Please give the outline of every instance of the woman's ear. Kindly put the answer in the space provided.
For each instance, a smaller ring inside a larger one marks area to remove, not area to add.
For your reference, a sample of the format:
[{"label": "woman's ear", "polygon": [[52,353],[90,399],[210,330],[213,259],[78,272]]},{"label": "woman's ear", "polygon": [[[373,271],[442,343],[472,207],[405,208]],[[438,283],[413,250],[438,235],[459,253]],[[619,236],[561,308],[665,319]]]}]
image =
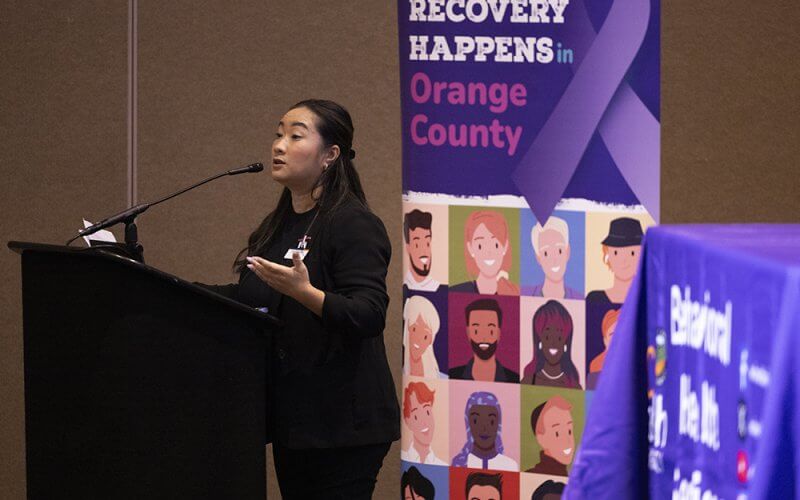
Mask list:
[{"label": "woman's ear", "polygon": [[338,145],[335,144],[329,147],[328,147],[323,158],[323,161],[326,167],[332,165],[338,158],[341,152]]}]

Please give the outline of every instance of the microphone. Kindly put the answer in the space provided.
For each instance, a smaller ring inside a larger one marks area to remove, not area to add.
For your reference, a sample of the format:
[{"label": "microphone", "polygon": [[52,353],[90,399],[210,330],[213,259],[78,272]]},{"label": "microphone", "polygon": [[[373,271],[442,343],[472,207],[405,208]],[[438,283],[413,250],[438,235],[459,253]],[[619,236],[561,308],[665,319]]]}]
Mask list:
[{"label": "microphone", "polygon": [[255,173],[263,171],[264,167],[262,163],[254,163],[249,165],[245,167],[234,169],[227,171],[227,175],[236,175],[244,173]]},{"label": "microphone", "polygon": [[231,175],[236,175],[246,173],[255,173],[263,171],[264,167],[262,163],[258,162],[244,167],[228,170],[224,172],[210,177],[154,202],[138,204],[103,220],[87,228],[80,230],[77,236],[66,243],[68,245],[77,238],[90,235],[100,230],[114,225],[123,222],[127,225],[133,224],[135,217],[145,211],[150,207],[161,203],[195,188],[224,176]]}]

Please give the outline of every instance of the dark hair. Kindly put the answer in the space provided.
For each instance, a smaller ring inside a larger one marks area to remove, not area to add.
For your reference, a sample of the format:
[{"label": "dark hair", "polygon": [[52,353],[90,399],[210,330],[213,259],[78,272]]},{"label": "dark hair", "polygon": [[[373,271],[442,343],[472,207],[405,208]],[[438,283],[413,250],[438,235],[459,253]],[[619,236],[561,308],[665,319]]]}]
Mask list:
[{"label": "dark hair", "polygon": [[536,427],[539,419],[544,408],[547,403],[547,400],[539,405],[532,411],[530,419],[531,428],[536,435]]},{"label": "dark hair", "polygon": [[496,300],[492,299],[479,299],[468,304],[465,310],[465,321],[469,327],[469,319],[472,312],[477,310],[484,311],[492,311],[496,312],[498,319],[498,326],[502,327],[502,311]]},{"label": "dark hair", "polygon": [[565,484],[560,482],[556,482],[552,480],[547,480],[538,487],[533,493],[530,500],[543,500],[545,496],[549,494],[562,495],[565,488]]},{"label": "dark hair", "polygon": [[554,300],[549,300],[536,311],[532,320],[534,349],[535,373],[542,369],[545,363],[545,359],[538,347],[540,336],[547,324],[553,322],[560,326],[565,332],[568,337],[565,339],[567,350],[562,357],[560,363],[562,369],[575,385],[579,386],[579,374],[571,358],[572,351],[571,350],[573,334],[573,321],[567,309],[561,304]]},{"label": "dark hair", "polygon": [[473,486],[490,486],[496,488],[502,498],[502,474],[491,474],[474,472],[468,475],[465,488],[465,495],[468,500],[469,498],[469,492]]},{"label": "dark hair", "polygon": [[410,238],[410,231],[420,228],[431,230],[432,222],[432,213],[426,212],[416,209],[415,209],[405,215],[403,224],[404,238],[405,242],[408,243]]},{"label": "dark hair", "polygon": [[405,487],[410,486],[413,494],[415,494],[427,500],[432,500],[435,496],[435,489],[432,482],[423,476],[415,466],[411,466],[407,471],[402,474],[401,479],[401,500],[404,499]]},{"label": "dark hair", "polygon": [[[331,214],[344,202],[353,198],[366,208],[368,207],[360,179],[353,162],[354,152],[352,145],[354,129],[351,117],[347,110],[339,104],[328,100],[310,99],[296,103],[289,109],[306,108],[314,114],[316,127],[326,148],[336,144],[341,149],[337,159],[324,170],[313,186],[312,193],[321,187],[321,194],[317,201],[319,218],[323,219]],[[245,256],[263,254],[279,232],[285,219],[291,208],[291,193],[288,188],[284,188],[276,207],[263,220],[249,237],[247,246],[239,252],[233,266],[235,271],[240,273],[246,269],[247,262]],[[315,224],[319,227],[324,226],[324,221],[320,220]]]}]

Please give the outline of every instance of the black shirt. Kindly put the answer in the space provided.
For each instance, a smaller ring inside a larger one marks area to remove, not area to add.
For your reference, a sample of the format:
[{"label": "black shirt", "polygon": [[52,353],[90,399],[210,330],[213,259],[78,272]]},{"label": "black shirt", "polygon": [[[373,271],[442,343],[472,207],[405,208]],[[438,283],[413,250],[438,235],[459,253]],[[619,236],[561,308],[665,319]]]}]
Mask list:
[{"label": "black shirt", "polygon": [[[472,373],[472,371],[474,364],[474,358],[470,358],[466,365],[458,366],[451,368],[448,373],[448,377],[451,379],[468,380],[474,380]],[[515,372],[503,366],[499,361],[495,359],[496,367],[494,382],[510,382],[519,383],[519,375]]]},{"label": "black shirt", "polygon": [[[313,209],[299,214],[290,209],[282,227],[278,229],[278,235],[270,247],[261,257],[273,262],[292,267],[292,260],[283,258],[289,248],[296,249],[301,239],[315,228],[318,209],[315,205]],[[278,307],[281,295],[270,287],[265,285],[253,272],[245,268],[241,275],[235,299],[250,306],[259,308],[266,307],[271,314],[278,315]],[[307,249],[313,248],[313,238],[308,240]]]}]

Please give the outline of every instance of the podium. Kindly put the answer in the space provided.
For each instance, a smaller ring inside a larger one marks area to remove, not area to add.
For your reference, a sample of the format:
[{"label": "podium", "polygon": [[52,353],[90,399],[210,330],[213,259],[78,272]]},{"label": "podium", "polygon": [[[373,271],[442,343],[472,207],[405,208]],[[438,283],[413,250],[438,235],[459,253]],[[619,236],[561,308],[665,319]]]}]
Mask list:
[{"label": "podium", "polygon": [[8,247],[21,254],[22,271],[27,489],[29,499],[98,499],[209,498],[265,499],[266,495],[265,445],[267,441],[270,335],[281,323],[275,318],[139,262],[101,250],[17,242],[9,242]]}]

